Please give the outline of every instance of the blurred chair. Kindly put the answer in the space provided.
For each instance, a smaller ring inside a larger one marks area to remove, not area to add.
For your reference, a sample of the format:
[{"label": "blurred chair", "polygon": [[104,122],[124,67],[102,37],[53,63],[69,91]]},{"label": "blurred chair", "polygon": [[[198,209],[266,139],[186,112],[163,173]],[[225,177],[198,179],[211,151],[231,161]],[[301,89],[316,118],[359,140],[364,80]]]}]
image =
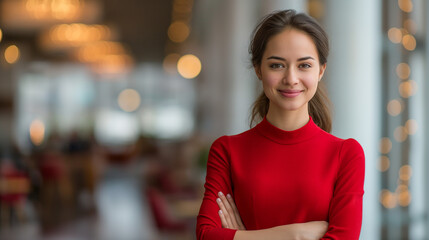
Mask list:
[{"label": "blurred chair", "polygon": [[1,215],[1,226],[8,225],[13,223],[12,219],[15,215],[19,222],[23,222],[25,218],[24,210],[25,202],[27,196],[30,190],[30,183],[29,178],[26,173],[18,170],[10,163],[2,163],[0,166],[0,195]]}]

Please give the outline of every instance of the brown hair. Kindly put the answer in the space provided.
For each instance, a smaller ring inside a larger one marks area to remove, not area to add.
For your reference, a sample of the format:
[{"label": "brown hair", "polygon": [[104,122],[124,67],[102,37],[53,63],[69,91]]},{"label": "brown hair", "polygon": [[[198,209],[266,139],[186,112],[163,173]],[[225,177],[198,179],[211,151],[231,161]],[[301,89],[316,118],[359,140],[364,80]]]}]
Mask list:
[{"label": "brown hair", "polygon": [[[268,15],[258,24],[253,33],[253,38],[249,47],[249,52],[251,55],[251,60],[254,67],[260,66],[267,43],[271,37],[281,32],[286,28],[293,28],[303,31],[311,37],[318,51],[319,63],[321,65],[326,64],[329,51],[329,41],[326,33],[318,23],[311,17],[302,13],[297,13],[293,10],[283,10],[274,12]],[[318,87],[314,96],[309,102],[309,114],[317,125],[326,132],[330,132],[332,123],[330,107],[330,101],[327,95],[326,89],[323,82],[319,82]],[[269,100],[263,91],[253,104],[250,124],[252,126],[256,118],[263,119],[268,112],[269,104]]]}]

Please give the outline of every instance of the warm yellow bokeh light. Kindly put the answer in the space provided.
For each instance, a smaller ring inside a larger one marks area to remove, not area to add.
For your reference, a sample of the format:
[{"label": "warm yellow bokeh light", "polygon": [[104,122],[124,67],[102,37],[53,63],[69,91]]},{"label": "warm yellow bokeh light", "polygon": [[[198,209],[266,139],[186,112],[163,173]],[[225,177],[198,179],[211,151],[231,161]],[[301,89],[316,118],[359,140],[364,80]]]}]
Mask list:
[{"label": "warm yellow bokeh light", "polygon": [[411,70],[408,64],[406,63],[399,63],[396,68],[396,72],[399,78],[404,79],[410,78],[409,77],[411,73]]},{"label": "warm yellow bokeh light", "polygon": [[1,28],[0,30],[0,41],[1,43],[2,39],[3,34]]},{"label": "warm yellow bokeh light", "polygon": [[16,63],[19,60],[20,54],[19,48],[15,45],[10,45],[12,46],[7,47],[4,54],[5,59],[7,63],[12,64]]},{"label": "warm yellow bokeh light", "polygon": [[412,173],[412,169],[410,165],[405,165],[401,167],[399,171],[399,179],[403,181],[407,181],[410,180]]},{"label": "warm yellow bokeh light", "polygon": [[416,86],[416,85],[415,81],[411,80],[407,81],[405,81],[399,84],[399,87],[398,87],[400,95],[404,98],[408,98],[413,95],[415,94]]},{"label": "warm yellow bokeh light", "polygon": [[388,190],[385,189],[381,191],[380,196],[380,201],[382,205],[386,208],[390,208],[389,209],[393,208],[397,206],[397,202],[396,195]]},{"label": "warm yellow bokeh light", "polygon": [[400,43],[402,39],[402,34],[401,30],[395,27],[393,27],[388,30],[388,37],[391,42],[396,43]]},{"label": "warm yellow bokeh light", "polygon": [[42,144],[45,136],[45,126],[43,122],[37,119],[36,119],[31,122],[29,130],[30,134],[30,139],[32,143],[36,146],[38,146]]},{"label": "warm yellow bokeh light", "polygon": [[414,38],[415,37],[409,34],[406,34],[402,39],[402,43],[405,49],[407,49],[409,51],[413,51],[416,47],[416,39]]},{"label": "warm yellow bokeh light", "polygon": [[390,166],[390,159],[386,156],[380,156],[378,166],[378,170],[382,172],[384,172],[388,170]]},{"label": "warm yellow bokeh light", "polygon": [[401,142],[402,142],[406,140],[408,136],[406,128],[402,126],[397,127],[394,131],[394,137],[396,141]]},{"label": "warm yellow bokeh light", "polygon": [[77,18],[81,13],[83,6],[83,2],[80,0],[26,0],[25,6],[27,11],[33,14],[35,18],[40,19],[52,18],[62,20],[66,20],[64,19],[71,20]]},{"label": "warm yellow bokeh light", "polygon": [[400,9],[405,12],[409,13],[410,12],[413,10],[413,4],[411,0],[398,0],[398,4]]},{"label": "warm yellow bokeh light", "polygon": [[404,25],[403,23],[405,29],[409,32],[413,34],[417,33],[416,32],[417,25],[416,24],[412,19],[408,19],[404,21]]},{"label": "warm yellow bokeh light", "polygon": [[177,66],[176,68],[179,58],[180,60],[180,55],[176,53],[173,53],[166,56],[163,61],[163,67],[164,71],[172,75],[177,74]]},{"label": "warm yellow bokeh light", "polygon": [[132,112],[136,110],[137,110],[140,105],[140,96],[138,92],[136,90],[132,89],[125,89],[119,94],[118,99],[118,103],[121,109],[127,112]]},{"label": "warm yellow bokeh light", "polygon": [[185,55],[180,58],[177,64],[177,69],[180,75],[185,78],[190,79],[194,78],[200,74],[201,70],[201,63],[199,59],[195,56],[191,54],[187,54],[189,55]]},{"label": "warm yellow bokeh light", "polygon": [[402,105],[400,101],[396,99],[390,100],[387,106],[387,110],[390,116],[395,116],[399,115],[402,111]]},{"label": "warm yellow bokeh light", "polygon": [[382,154],[386,154],[389,153],[392,147],[392,143],[390,139],[386,137],[385,137],[381,139],[380,144],[380,151]]},{"label": "warm yellow bokeh light", "polygon": [[180,21],[176,21],[171,24],[168,29],[168,37],[169,37],[171,41],[178,43],[185,41],[188,37],[190,33],[190,31],[189,26],[185,23]]},{"label": "warm yellow bokeh light", "polygon": [[408,119],[410,120],[407,120],[405,124],[405,128],[407,132],[407,134],[412,135],[416,133],[418,128],[418,126],[417,121],[413,119]]},{"label": "warm yellow bokeh light", "polygon": [[325,4],[318,0],[310,0],[309,2],[308,0],[308,5],[307,7],[309,15],[313,17],[318,19],[323,17],[325,14]]}]

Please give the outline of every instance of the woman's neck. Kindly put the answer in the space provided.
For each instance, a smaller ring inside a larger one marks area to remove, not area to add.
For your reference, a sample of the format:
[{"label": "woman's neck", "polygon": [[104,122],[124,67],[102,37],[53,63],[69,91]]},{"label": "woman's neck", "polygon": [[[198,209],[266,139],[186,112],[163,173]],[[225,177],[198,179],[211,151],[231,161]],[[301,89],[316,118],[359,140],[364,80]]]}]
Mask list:
[{"label": "woman's neck", "polygon": [[302,109],[294,111],[273,111],[275,110],[270,111],[270,109],[269,109],[266,117],[268,121],[269,122],[276,127],[286,131],[292,131],[300,128],[304,126],[308,123],[309,119],[309,115],[308,110],[306,107],[304,110]]}]

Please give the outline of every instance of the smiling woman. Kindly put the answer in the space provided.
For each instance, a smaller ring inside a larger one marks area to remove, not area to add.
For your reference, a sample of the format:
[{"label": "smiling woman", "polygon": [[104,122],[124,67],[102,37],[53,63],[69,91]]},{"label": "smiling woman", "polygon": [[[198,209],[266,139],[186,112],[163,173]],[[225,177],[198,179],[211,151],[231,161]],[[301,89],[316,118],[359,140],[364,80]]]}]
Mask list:
[{"label": "smiling woman", "polygon": [[327,105],[329,101],[320,85],[326,66],[328,51],[328,40],[324,31],[315,20],[304,14],[297,14],[293,9],[271,13],[257,26],[250,48],[254,70],[262,84],[263,92],[253,106],[252,123],[258,116],[262,119],[256,126],[247,131],[237,135],[220,137],[212,145],[208,159],[204,198],[197,220],[197,239],[359,239],[362,220],[362,203],[365,165],[363,149],[355,139],[340,139],[330,134],[331,118]]}]

